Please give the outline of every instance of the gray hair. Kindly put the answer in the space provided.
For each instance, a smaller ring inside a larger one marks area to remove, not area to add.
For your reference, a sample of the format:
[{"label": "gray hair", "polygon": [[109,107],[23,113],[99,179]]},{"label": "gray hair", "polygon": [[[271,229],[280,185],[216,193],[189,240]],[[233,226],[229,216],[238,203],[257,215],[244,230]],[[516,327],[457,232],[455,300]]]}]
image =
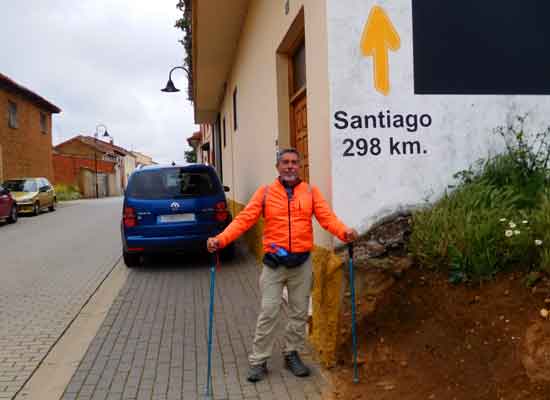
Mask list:
[{"label": "gray hair", "polygon": [[279,150],[278,150],[276,154],[276,164],[278,164],[284,154],[288,154],[289,153],[294,154],[297,156],[299,161],[301,161],[301,156],[299,152],[294,148],[284,148]]}]

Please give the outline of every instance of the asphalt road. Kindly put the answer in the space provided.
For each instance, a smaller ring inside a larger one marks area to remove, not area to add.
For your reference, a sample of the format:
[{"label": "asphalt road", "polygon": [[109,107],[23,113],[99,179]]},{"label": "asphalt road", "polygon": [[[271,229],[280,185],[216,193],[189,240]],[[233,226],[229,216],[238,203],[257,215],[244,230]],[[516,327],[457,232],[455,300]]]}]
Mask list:
[{"label": "asphalt road", "polygon": [[119,227],[122,203],[121,197],[96,200],[83,200],[59,204],[57,211],[42,214],[37,217],[22,217],[15,225],[0,224],[0,399],[12,399],[27,381],[85,304],[112,269],[121,256],[121,248]]}]

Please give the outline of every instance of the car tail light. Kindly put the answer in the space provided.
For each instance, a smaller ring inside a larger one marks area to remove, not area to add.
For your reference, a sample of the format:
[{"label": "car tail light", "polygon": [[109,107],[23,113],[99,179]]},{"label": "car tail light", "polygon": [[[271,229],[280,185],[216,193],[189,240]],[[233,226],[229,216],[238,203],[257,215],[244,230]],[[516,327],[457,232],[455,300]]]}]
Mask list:
[{"label": "car tail light", "polygon": [[125,207],[124,210],[123,217],[123,221],[125,228],[129,228],[134,227],[137,225],[137,220],[135,210],[133,207]]},{"label": "car tail light", "polygon": [[215,217],[217,221],[222,222],[228,219],[229,214],[226,208],[226,203],[224,202],[220,202],[215,205]]},{"label": "car tail light", "polygon": [[144,248],[128,248],[128,251],[131,252],[143,252],[144,250]]}]

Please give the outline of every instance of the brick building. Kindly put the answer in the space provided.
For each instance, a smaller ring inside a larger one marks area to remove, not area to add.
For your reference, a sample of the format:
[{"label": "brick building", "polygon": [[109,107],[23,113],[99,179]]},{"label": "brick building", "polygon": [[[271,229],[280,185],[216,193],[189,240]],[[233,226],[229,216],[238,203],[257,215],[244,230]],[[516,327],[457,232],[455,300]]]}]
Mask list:
[{"label": "brick building", "polygon": [[12,178],[27,176],[39,176],[53,179],[52,153],[52,114],[60,113],[61,109],[34,92],[17,83],[5,75],[0,74],[0,103],[2,119],[0,121],[0,181]]},{"label": "brick building", "polygon": [[[55,149],[53,155],[54,179],[55,184],[62,184],[76,186],[81,189],[80,175],[82,169],[86,169],[94,171],[96,170],[96,164],[94,160],[84,156],[60,154]],[[115,174],[115,162],[111,161],[97,160],[97,171],[101,174]]]},{"label": "brick building", "polygon": [[[79,179],[79,188],[82,194],[86,197],[95,197],[96,193],[90,193],[88,179],[95,181],[97,172],[99,185],[98,189],[99,197],[108,196],[117,196],[121,195],[123,191],[124,175],[124,159],[129,153],[125,150],[119,147],[90,136],[78,135],[54,147],[55,154],[68,158],[81,159],[78,162],[78,168],[86,170],[86,176],[88,176],[86,183]],[[58,157],[54,164],[56,177],[67,177],[67,173],[61,170],[67,165]],[[100,170],[101,161],[109,163],[113,166],[113,170],[110,172]],[[55,183],[69,183],[60,181]]]}]

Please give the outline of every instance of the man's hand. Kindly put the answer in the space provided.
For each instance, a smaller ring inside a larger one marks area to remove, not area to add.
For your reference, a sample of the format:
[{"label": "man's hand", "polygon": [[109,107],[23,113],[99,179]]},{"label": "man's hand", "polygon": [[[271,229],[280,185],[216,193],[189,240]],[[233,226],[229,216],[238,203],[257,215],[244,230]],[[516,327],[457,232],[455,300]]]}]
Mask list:
[{"label": "man's hand", "polygon": [[344,238],[347,243],[352,242],[358,239],[359,235],[357,231],[354,229],[348,229],[344,234]]},{"label": "man's hand", "polygon": [[213,253],[219,250],[220,246],[219,240],[213,237],[212,237],[207,240],[207,248],[210,253]]}]

